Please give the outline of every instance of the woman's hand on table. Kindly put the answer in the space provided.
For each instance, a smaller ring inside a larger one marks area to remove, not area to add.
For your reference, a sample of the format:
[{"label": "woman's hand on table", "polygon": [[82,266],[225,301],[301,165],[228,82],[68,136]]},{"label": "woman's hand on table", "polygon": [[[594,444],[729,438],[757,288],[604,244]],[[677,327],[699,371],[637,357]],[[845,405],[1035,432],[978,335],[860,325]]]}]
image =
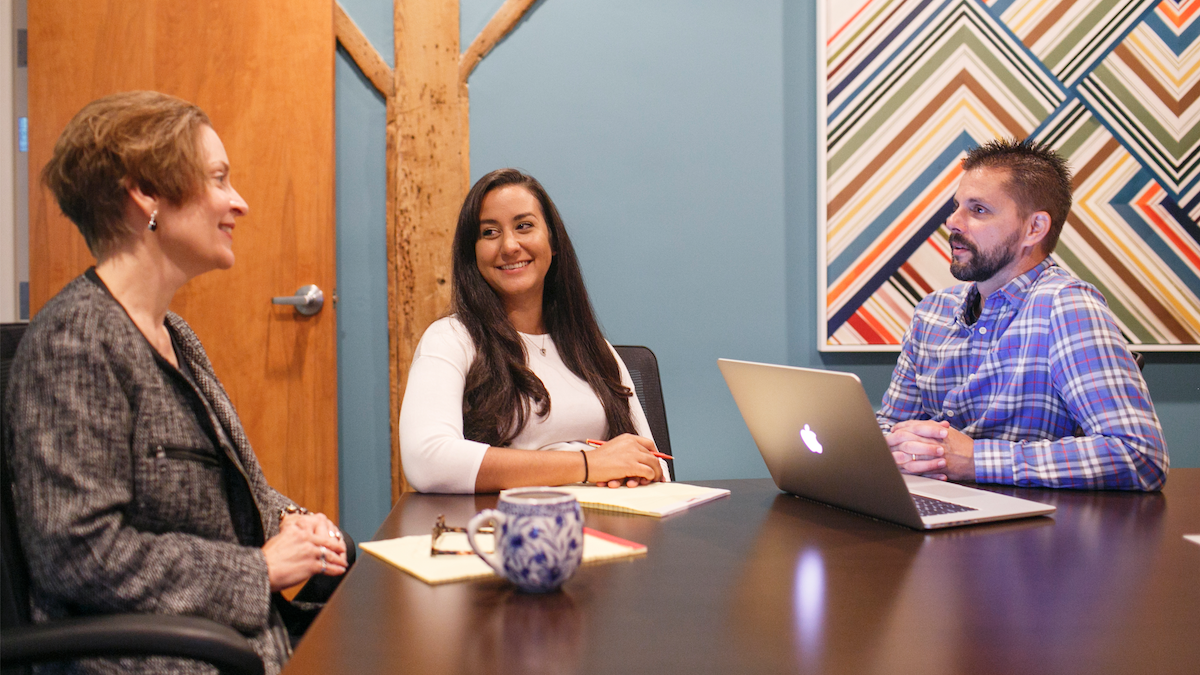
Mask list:
[{"label": "woman's hand on table", "polygon": [[267,563],[271,592],[277,592],[305,581],[318,573],[337,577],[347,570],[346,547],[340,531],[323,513],[288,514],[281,520],[279,534],[269,539],[262,548]]},{"label": "woman's hand on table", "polygon": [[631,434],[622,434],[587,452],[587,459],[589,470],[589,480],[599,486],[618,487],[624,486],[633,487],[663,480],[662,464],[653,453],[657,451],[652,440]]}]

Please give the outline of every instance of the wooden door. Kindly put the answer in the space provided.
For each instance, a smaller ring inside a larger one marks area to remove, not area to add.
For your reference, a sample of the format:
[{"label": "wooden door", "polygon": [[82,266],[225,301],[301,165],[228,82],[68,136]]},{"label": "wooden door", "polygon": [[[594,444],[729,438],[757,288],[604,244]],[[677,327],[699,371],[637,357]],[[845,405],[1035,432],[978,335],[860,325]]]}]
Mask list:
[{"label": "wooden door", "polygon": [[[233,401],[271,484],[300,504],[338,518],[336,319],[334,303],[334,42],[331,0],[38,0],[28,4],[29,174],[38,176],[66,122],[86,103],[109,92],[152,88],[196,103],[208,113],[230,156],[233,183],[252,207],[249,216],[239,219],[234,234],[235,265],[232,270],[206,273],[183,288],[171,307],[194,327]],[[30,303],[34,313],[64,285],[94,262],[77,230],[60,213],[51,195],[33,178],[30,182]],[[272,296],[290,295],[306,284],[318,284],[327,299],[321,313],[303,318],[290,307],[271,305]]]}]

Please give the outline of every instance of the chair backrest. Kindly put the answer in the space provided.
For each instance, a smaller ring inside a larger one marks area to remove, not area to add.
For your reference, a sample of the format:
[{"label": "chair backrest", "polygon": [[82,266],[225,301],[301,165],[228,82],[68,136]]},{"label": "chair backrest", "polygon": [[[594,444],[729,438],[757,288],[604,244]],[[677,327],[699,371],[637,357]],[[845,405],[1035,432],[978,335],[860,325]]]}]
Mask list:
[{"label": "chair backrest", "polygon": [[[642,346],[613,346],[629,371],[635,388],[635,392],[645,413],[658,450],[669,455],[674,455],[671,448],[657,358],[649,348]],[[672,481],[676,479],[673,460],[666,460]]]},{"label": "chair backrest", "polygon": [[[0,556],[2,560],[0,574],[0,627],[5,629],[30,623],[28,587],[28,574],[16,529],[15,514],[11,488],[12,474],[8,465],[8,447],[0,447],[0,522]],[[13,324],[0,324],[0,403],[6,394],[10,371],[17,346],[25,330],[27,323]],[[9,426],[6,420],[0,420],[0,444],[8,445]]]}]

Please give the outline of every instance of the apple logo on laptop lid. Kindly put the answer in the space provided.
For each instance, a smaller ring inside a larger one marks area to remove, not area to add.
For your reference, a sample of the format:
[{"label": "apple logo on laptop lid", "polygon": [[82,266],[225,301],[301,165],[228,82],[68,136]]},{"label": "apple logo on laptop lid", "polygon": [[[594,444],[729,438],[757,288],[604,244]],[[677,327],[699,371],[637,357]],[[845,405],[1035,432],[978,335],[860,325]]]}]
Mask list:
[{"label": "apple logo on laptop lid", "polygon": [[817,454],[823,453],[823,448],[817,437],[816,433],[806,423],[799,433],[801,438],[810,451]]}]

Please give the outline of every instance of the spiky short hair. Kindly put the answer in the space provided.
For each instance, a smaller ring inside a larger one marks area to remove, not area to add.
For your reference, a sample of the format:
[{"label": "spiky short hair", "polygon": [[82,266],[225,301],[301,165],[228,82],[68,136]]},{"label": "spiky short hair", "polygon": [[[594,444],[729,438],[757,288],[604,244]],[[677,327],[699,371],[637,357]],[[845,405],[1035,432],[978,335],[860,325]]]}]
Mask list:
[{"label": "spiky short hair", "polygon": [[1021,140],[1013,138],[994,140],[970,150],[962,163],[963,172],[981,168],[1009,170],[1008,188],[1010,195],[1026,215],[1043,210],[1050,215],[1050,228],[1043,242],[1043,250],[1049,255],[1055,248],[1072,203],[1071,184],[1071,173],[1064,159],[1046,144],[1029,139]]}]

